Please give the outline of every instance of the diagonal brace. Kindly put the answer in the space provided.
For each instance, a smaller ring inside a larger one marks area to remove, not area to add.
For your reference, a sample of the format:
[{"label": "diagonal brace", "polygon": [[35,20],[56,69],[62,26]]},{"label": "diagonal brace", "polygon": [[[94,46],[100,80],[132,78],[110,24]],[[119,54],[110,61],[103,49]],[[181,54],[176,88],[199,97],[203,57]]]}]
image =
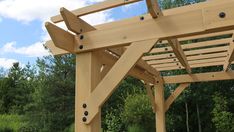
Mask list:
[{"label": "diagonal brace", "polygon": [[170,106],[182,92],[191,84],[189,83],[182,83],[184,84],[180,84],[176,89],[168,98],[165,102],[165,113],[170,107]]},{"label": "diagonal brace", "polygon": [[99,108],[107,99],[114,91],[119,84],[125,77],[130,70],[132,68],[133,68],[137,61],[142,57],[144,53],[149,52],[158,40],[159,39],[152,39],[154,40],[143,41],[132,43],[120,58],[114,65],[102,80],[91,94],[86,101],[87,105],[88,105],[87,109],[84,109],[90,114],[87,116],[87,120],[85,123],[89,124],[98,112]]}]

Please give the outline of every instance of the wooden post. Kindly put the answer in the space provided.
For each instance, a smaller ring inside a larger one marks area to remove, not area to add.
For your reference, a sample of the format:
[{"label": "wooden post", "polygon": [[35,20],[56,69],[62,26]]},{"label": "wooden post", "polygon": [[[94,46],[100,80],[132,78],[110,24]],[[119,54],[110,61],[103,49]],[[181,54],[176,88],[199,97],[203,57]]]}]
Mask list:
[{"label": "wooden post", "polygon": [[162,79],[158,79],[160,80],[156,80],[155,89],[155,102],[157,106],[156,113],[156,132],[166,132],[165,119],[165,109],[164,105],[165,101],[164,96],[164,83]]},{"label": "wooden post", "polygon": [[101,112],[98,113],[94,118],[90,124],[86,124],[84,123],[86,119],[84,114],[89,114],[86,110],[89,106],[84,102],[89,96],[101,79],[100,69],[102,65],[101,64],[99,60],[98,62],[98,54],[94,52],[90,52],[86,53],[83,53],[76,56],[76,86],[75,105],[75,132],[101,132]]}]

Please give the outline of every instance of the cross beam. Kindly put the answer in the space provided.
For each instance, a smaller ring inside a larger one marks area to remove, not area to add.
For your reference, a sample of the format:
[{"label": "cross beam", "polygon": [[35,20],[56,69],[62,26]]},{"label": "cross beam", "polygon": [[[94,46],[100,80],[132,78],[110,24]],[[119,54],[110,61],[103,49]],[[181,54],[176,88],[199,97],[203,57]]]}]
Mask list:
[{"label": "cross beam", "polygon": [[[164,16],[159,19],[149,19],[145,20],[135,19],[134,21],[128,22],[130,20],[126,20],[122,22],[129,26],[118,27],[111,29],[95,30],[95,31],[83,33],[77,36],[73,35],[73,39],[80,38],[76,41],[72,41],[74,42],[70,45],[84,45],[82,49],[77,48],[73,51],[77,53],[83,52],[87,52],[93,50],[118,46],[123,46],[128,45],[132,42],[135,42],[144,40],[157,38],[164,39],[168,38],[175,37],[175,38],[188,36],[196,34],[203,34],[212,32],[223,31],[227,30],[234,29],[234,15],[230,12],[234,12],[234,1],[230,1],[225,3],[221,5],[218,5],[195,10],[190,12],[165,16]],[[225,7],[225,12],[229,17],[224,18],[220,18],[219,15],[223,10]],[[55,43],[63,43],[59,40],[60,35],[54,35]],[[175,12],[178,9],[174,8]],[[189,23],[186,21],[192,21]],[[62,34],[68,34],[67,32]]]}]

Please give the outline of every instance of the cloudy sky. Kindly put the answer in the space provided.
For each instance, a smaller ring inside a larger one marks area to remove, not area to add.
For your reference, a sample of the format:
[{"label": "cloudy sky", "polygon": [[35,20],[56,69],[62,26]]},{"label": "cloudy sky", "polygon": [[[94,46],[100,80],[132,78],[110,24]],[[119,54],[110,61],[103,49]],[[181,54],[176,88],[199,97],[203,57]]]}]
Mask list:
[{"label": "cloudy sky", "polygon": [[[24,65],[28,63],[35,64],[36,57],[42,57],[51,53],[44,49],[43,44],[45,41],[49,39],[48,35],[44,27],[44,22],[49,20],[51,16],[58,14],[60,7],[64,7],[70,10],[75,9],[99,2],[104,0],[0,0],[0,67],[7,69],[11,67],[13,62],[20,62],[21,65]],[[147,9],[144,1],[135,4],[124,6],[110,10],[105,11],[83,17],[84,20],[93,25],[99,24],[131,17],[145,13]],[[62,25],[61,23],[58,25]]]}]

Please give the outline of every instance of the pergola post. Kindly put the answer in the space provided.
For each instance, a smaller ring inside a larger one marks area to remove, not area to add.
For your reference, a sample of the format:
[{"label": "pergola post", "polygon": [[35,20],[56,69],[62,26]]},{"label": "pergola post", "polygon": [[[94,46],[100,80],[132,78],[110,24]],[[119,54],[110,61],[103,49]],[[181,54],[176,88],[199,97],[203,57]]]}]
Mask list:
[{"label": "pergola post", "polygon": [[98,59],[98,57],[97,52],[87,52],[89,53],[84,53],[76,55],[76,81],[75,108],[75,132],[101,132],[101,114],[100,110],[99,112],[94,118],[90,124],[85,124],[86,120],[87,120],[86,117],[89,113],[85,110],[90,106],[85,102],[86,100],[97,85],[100,82],[101,78],[100,69],[102,65]]},{"label": "pergola post", "polygon": [[162,79],[158,79],[160,80],[156,80],[156,84],[154,85],[155,89],[155,102],[157,106],[156,112],[155,117],[156,115],[156,132],[166,132],[165,119],[165,110],[164,103],[165,105],[164,92],[164,83]]}]

